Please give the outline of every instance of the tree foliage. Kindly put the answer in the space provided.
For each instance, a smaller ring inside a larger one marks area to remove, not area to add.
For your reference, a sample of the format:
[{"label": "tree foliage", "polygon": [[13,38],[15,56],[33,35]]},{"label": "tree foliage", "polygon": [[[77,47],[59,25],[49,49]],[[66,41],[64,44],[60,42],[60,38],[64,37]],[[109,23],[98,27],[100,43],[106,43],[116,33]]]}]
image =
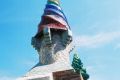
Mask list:
[{"label": "tree foliage", "polygon": [[88,76],[87,72],[85,68],[83,68],[83,64],[80,59],[78,55],[78,54],[75,53],[73,57],[72,66],[74,69],[76,73],[81,74],[84,80],[87,80],[89,78],[89,74]]}]

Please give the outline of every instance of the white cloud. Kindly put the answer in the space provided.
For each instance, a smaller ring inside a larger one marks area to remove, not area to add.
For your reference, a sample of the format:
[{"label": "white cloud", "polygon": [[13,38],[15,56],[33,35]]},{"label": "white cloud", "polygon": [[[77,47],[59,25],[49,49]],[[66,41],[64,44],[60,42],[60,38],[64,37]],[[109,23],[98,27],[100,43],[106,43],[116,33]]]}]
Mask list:
[{"label": "white cloud", "polygon": [[0,76],[0,80],[16,80],[16,78],[14,77],[4,76]]},{"label": "white cloud", "polygon": [[103,77],[97,76],[91,76],[89,80],[107,80],[102,78]]},{"label": "white cloud", "polygon": [[120,42],[118,45],[117,43],[117,48],[120,48]]},{"label": "white cloud", "polygon": [[9,73],[4,70],[0,70],[0,80],[16,80],[16,76],[10,76],[6,75]]},{"label": "white cloud", "polygon": [[77,36],[74,41],[74,43],[76,46],[83,47],[94,48],[98,47],[102,45],[104,45],[108,43],[110,43],[120,38],[120,32],[110,32],[108,33],[99,33],[95,35],[85,35]]},{"label": "white cloud", "polygon": [[105,78],[103,74],[104,74],[104,72],[102,73],[101,74],[100,69],[104,70],[106,66],[103,64],[104,65],[99,64],[97,65],[93,65],[89,66],[91,65],[87,66],[87,68],[86,68],[88,73],[90,76],[89,80],[106,80],[107,74],[105,74],[106,76]]},{"label": "white cloud", "polygon": [[118,43],[115,47],[114,49],[117,50],[115,49],[120,49],[120,43]]}]

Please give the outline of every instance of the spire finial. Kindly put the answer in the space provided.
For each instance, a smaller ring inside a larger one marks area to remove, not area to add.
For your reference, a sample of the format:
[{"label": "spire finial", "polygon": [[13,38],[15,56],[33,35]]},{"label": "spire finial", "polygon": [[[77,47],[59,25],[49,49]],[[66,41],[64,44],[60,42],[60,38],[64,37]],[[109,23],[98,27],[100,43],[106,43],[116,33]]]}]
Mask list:
[{"label": "spire finial", "polygon": [[59,0],[48,0],[48,3],[51,3],[59,5],[60,4]]}]

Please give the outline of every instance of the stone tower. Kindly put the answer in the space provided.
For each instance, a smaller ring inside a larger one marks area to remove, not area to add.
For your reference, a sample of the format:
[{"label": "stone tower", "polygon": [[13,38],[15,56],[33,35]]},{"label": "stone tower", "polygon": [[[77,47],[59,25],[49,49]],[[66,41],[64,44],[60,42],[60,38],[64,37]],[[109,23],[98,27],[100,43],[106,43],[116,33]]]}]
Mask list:
[{"label": "stone tower", "polygon": [[69,58],[70,51],[73,49],[72,42],[72,32],[68,23],[67,19],[60,6],[60,4],[59,0],[48,0],[46,6],[44,10],[44,12],[41,18],[41,21],[38,26],[38,30],[35,36],[33,37],[32,38],[32,44],[33,46],[37,51],[39,55],[39,63],[34,66],[25,76],[20,79],[21,80],[82,80],[82,76],[75,73],[74,72],[71,66]]},{"label": "stone tower", "polygon": [[[32,44],[38,52],[39,56],[39,61],[41,65],[45,65],[55,63],[53,62],[58,62],[64,60],[67,62],[69,62],[69,56],[68,58],[69,54],[68,55],[69,51],[70,50],[66,50],[66,48],[72,41],[72,33],[70,29],[70,27],[64,14],[60,6],[59,0],[48,0],[48,1],[45,8],[44,13],[42,16],[41,22],[40,23],[38,27],[38,31],[36,35],[32,38]],[[64,52],[65,50],[65,54]]]}]

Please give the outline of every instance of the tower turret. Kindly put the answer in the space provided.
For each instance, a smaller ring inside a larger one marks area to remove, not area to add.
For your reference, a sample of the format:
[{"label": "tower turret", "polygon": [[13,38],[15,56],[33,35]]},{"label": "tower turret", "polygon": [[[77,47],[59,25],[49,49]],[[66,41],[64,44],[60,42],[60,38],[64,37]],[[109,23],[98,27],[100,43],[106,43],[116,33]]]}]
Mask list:
[{"label": "tower turret", "polygon": [[[61,9],[59,0],[48,0],[44,10],[44,12],[41,18],[41,21],[38,26],[38,30],[36,35],[32,38],[32,44],[38,52],[39,53],[40,61],[41,64],[50,64],[58,60],[58,58],[61,58],[61,54],[58,53],[63,50],[63,52],[72,41],[72,33],[66,17],[63,12],[62,7]],[[66,59],[68,60],[69,55],[67,53]],[[65,54],[67,52],[66,50]],[[69,54],[69,49],[68,52]]]},{"label": "tower turret", "polygon": [[71,43],[72,41],[72,33],[66,17],[63,12],[62,7],[61,9],[59,0],[48,0],[46,6],[44,10],[44,12],[41,18],[41,21],[38,26],[38,30],[37,34],[33,37],[32,41],[32,45],[39,51],[39,49],[37,49],[41,46],[36,45],[36,40],[37,42],[38,38],[41,44],[41,40],[40,39],[44,38],[46,45],[52,46],[51,45],[53,41],[52,40],[52,36],[55,34],[59,34],[57,35],[61,36],[62,43],[65,47]]}]

